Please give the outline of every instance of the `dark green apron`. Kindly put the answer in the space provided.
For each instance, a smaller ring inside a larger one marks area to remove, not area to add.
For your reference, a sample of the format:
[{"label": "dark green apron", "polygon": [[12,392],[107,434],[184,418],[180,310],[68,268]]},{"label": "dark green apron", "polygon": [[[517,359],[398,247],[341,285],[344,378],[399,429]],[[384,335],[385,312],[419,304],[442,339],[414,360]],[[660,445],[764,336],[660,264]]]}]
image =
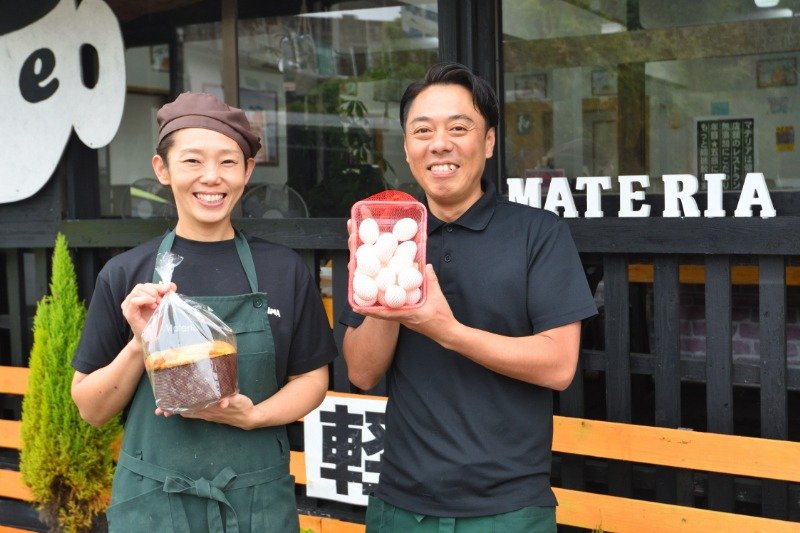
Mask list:
[{"label": "dark green apron", "polygon": [[[294,532],[299,530],[293,478],[289,473],[289,447],[285,426],[269,427],[246,431],[228,425],[174,416],[168,418],[154,415],[155,401],[150,382],[145,372],[133,399],[126,421],[121,452],[113,483],[111,503],[107,513],[110,532],[221,532],[229,533]],[[238,231],[234,241],[251,288],[251,294],[221,297],[191,297],[196,301],[208,306],[236,333],[239,391],[257,404],[278,391],[275,369],[275,350],[267,313],[267,294],[258,292],[255,270],[249,246]],[[171,250],[175,234],[173,229],[162,241],[159,252]]]}]

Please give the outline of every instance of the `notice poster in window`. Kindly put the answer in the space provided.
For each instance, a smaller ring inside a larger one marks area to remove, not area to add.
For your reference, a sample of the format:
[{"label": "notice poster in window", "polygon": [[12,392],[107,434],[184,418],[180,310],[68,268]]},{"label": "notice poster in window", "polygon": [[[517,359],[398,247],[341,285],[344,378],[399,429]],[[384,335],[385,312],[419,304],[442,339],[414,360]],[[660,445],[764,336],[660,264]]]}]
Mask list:
[{"label": "notice poster in window", "polygon": [[245,89],[240,89],[240,105],[248,119],[252,130],[260,138],[261,148],[254,157],[256,163],[271,166],[278,166],[278,100],[277,93],[273,91],[257,91]]},{"label": "notice poster in window", "polygon": [[725,183],[725,189],[732,190],[740,190],[744,181],[746,174],[754,171],[755,161],[754,138],[754,118],[731,118],[727,117],[723,119],[715,118],[697,120],[696,138],[697,160],[697,173],[699,177],[709,173],[719,173],[726,174],[728,178]]},{"label": "notice poster in window", "polygon": [[794,151],[795,145],[794,126],[780,126],[776,128],[776,148],[778,152],[789,152]]}]

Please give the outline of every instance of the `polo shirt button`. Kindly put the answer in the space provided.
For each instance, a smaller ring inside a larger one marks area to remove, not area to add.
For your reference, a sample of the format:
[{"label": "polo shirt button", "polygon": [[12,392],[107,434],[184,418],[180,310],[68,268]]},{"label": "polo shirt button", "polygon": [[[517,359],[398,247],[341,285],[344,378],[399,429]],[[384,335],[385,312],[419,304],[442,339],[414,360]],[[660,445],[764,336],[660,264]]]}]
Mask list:
[{"label": "polo shirt button", "polygon": [[254,307],[257,308],[261,308],[263,304],[262,300],[260,298],[256,298],[253,303]]},{"label": "polo shirt button", "polygon": [[451,261],[451,257],[450,254],[446,254],[444,257],[444,261],[446,262],[450,262]]},{"label": "polo shirt button", "polygon": [[448,233],[452,233],[453,231],[453,227],[451,225],[447,225],[449,226],[446,226],[446,230]]}]

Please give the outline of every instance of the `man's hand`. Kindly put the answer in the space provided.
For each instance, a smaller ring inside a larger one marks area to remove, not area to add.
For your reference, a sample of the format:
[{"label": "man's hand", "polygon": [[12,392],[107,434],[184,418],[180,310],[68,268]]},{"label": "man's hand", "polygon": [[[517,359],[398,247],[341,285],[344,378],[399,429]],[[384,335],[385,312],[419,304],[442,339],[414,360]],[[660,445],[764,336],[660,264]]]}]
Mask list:
[{"label": "man's hand", "polygon": [[388,309],[373,307],[355,307],[354,311],[363,315],[386,320],[396,321],[408,328],[441,343],[441,339],[445,339],[452,327],[458,324],[442,291],[432,265],[425,265],[426,293],[425,301],[421,306],[411,309]]}]

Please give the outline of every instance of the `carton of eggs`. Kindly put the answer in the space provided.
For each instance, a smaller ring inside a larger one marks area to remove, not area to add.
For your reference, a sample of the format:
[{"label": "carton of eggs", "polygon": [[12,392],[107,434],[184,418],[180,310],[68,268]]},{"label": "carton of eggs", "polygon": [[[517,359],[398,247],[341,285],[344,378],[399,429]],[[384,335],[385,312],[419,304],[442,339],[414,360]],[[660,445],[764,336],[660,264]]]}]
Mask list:
[{"label": "carton of eggs", "polygon": [[363,200],[354,204],[351,214],[350,238],[349,287],[348,295],[350,305],[354,307],[373,307],[377,309],[406,309],[419,306],[424,302],[425,290],[424,270],[427,232],[427,214],[425,206],[410,197],[403,200]]}]

